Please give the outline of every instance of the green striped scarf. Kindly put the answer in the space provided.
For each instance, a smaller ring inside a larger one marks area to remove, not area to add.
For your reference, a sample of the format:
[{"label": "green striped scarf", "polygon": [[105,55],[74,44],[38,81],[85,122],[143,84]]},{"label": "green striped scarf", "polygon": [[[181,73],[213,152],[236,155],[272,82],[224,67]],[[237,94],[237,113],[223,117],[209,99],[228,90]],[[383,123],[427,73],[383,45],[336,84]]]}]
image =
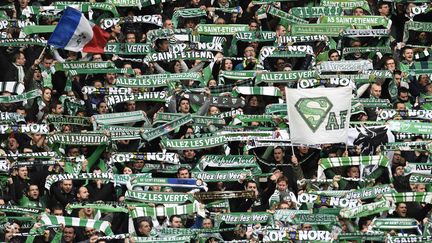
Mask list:
[{"label": "green striped scarf", "polygon": [[403,193],[399,193],[383,194],[383,195],[386,200],[391,200],[396,203],[405,202],[417,202],[432,203],[432,192],[401,192]]},{"label": "green striped scarf", "polygon": [[254,87],[240,86],[236,86],[238,87],[232,91],[234,92],[232,92],[234,96],[245,95],[254,95],[273,96],[280,97],[282,96],[280,91],[279,88],[275,87]]},{"label": "green striped scarf", "polygon": [[387,157],[381,155],[377,155],[375,156],[367,156],[345,157],[325,158],[321,160],[320,168],[324,170],[330,168],[344,166],[348,166],[369,165],[377,165],[385,167],[389,167],[389,161]]},{"label": "green striped scarf", "polygon": [[205,215],[202,205],[196,201],[196,202],[190,204],[182,205],[167,205],[155,207],[148,206],[144,206],[136,207],[130,211],[131,218],[146,217],[144,216],[155,218],[159,216],[164,216],[169,217],[173,215],[189,215],[194,213],[198,213],[200,215]]},{"label": "green striped scarf", "polygon": [[40,220],[44,225],[51,225],[62,224],[66,226],[83,227],[87,227],[102,231],[105,235],[113,235],[110,225],[108,221],[104,221],[89,219],[84,219],[73,217],[54,216],[43,214]]},{"label": "green striped scarf", "polygon": [[376,218],[372,221],[372,225],[371,223],[373,229],[386,230],[397,229],[395,230],[402,229],[414,229],[418,227],[417,223],[415,219],[403,218]]},{"label": "green striped scarf", "polygon": [[340,212],[340,216],[344,218],[355,218],[364,217],[375,214],[383,212],[386,212],[394,208],[388,201],[383,200],[376,202],[362,205],[352,208],[342,208]]}]

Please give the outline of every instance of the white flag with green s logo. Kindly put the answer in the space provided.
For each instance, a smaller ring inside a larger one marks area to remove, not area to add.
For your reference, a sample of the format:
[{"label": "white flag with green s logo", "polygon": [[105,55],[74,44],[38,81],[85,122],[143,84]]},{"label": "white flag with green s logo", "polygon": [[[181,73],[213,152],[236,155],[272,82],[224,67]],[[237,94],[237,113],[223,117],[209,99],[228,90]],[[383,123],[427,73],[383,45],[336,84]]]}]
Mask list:
[{"label": "white flag with green s logo", "polygon": [[287,104],[290,132],[290,136],[293,143],[307,144],[310,145],[315,144],[347,142],[351,107],[352,89],[349,87],[343,87],[341,88],[327,88],[305,89],[286,89]]}]

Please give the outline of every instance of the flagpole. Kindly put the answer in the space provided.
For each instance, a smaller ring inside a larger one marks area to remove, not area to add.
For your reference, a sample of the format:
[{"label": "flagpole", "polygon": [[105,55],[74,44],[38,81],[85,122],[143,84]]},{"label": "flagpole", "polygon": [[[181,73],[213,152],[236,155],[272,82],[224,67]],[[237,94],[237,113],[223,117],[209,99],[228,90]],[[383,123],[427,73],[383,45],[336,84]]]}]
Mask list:
[{"label": "flagpole", "polygon": [[38,58],[38,60],[41,60],[44,55],[45,51],[47,47],[47,45],[45,46],[44,47],[40,54]]}]

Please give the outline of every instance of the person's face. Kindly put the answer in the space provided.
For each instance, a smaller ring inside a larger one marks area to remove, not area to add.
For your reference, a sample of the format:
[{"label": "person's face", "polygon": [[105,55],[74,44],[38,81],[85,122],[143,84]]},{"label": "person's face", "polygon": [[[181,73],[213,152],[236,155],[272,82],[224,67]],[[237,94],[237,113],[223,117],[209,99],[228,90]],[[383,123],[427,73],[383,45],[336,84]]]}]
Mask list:
[{"label": "person's face", "polygon": [[102,82],[98,81],[97,81],[95,82],[94,83],[94,87],[97,88],[102,88],[103,84],[102,86]]},{"label": "person's face", "polygon": [[277,189],[280,191],[286,191],[288,187],[287,182],[285,181],[279,181],[281,182],[277,183]]},{"label": "person's face", "polygon": [[106,75],[106,80],[108,83],[109,84],[114,84],[115,82],[116,75],[113,73],[109,73],[107,74]]},{"label": "person's face", "polygon": [[408,216],[407,215],[407,207],[405,203],[401,203],[397,206],[396,211],[399,215],[399,216],[404,217]]},{"label": "person's face", "polygon": [[416,188],[416,192],[426,192],[426,185],[424,184],[418,184]]},{"label": "person's face", "polygon": [[32,185],[29,187],[28,196],[32,199],[37,199],[39,196],[39,191],[38,186],[34,185]]},{"label": "person's face", "polygon": [[80,150],[77,148],[71,148],[70,150],[69,148],[68,156],[75,157],[79,156],[80,154]]},{"label": "person's face", "polygon": [[397,103],[396,108],[396,110],[405,110],[406,109],[406,105],[403,103]]},{"label": "person's face", "polygon": [[49,89],[45,89],[43,95],[43,97],[44,101],[48,102],[51,101],[52,91]]},{"label": "person's face", "polygon": [[280,203],[278,209],[289,209],[289,207],[290,205],[286,203]]},{"label": "person's face", "polygon": [[395,74],[394,77],[395,84],[399,87],[401,83],[402,79],[402,76],[399,74]]},{"label": "person's face", "polygon": [[307,154],[309,150],[309,148],[305,146],[299,146],[298,149],[301,154]]},{"label": "person's face", "polygon": [[29,3],[30,0],[20,0],[18,1],[21,9],[23,9],[27,7]]},{"label": "person's face", "polygon": [[282,36],[286,35],[286,28],[282,26],[280,26],[280,27],[277,31],[276,35],[278,36]]},{"label": "person's face", "polygon": [[134,169],[141,170],[144,166],[144,161],[142,160],[139,160],[135,161],[134,165]]},{"label": "person's face", "polygon": [[304,224],[302,228],[303,231],[308,231],[312,230],[312,225],[310,224]]},{"label": "person's face", "polygon": [[17,108],[16,113],[24,117],[27,115],[25,114],[27,114],[25,109],[18,109]]},{"label": "person's face", "polygon": [[233,64],[231,60],[225,60],[224,65],[224,70],[228,71],[232,71],[233,69]]},{"label": "person's face", "polygon": [[89,194],[88,189],[84,187],[80,187],[77,197],[82,200],[87,200],[89,198]]},{"label": "person's face", "polygon": [[57,216],[63,216],[63,211],[59,209],[55,209],[53,212],[54,215]]},{"label": "person's face", "polygon": [[174,72],[176,73],[180,73],[181,71],[181,66],[180,62],[176,62],[174,66]]},{"label": "person's face", "polygon": [[426,75],[420,75],[418,82],[422,87],[424,87],[428,84],[429,80],[429,77]]},{"label": "person's face", "polygon": [[426,87],[426,90],[428,94],[432,93],[432,84],[428,84]]},{"label": "person's face", "polygon": [[98,110],[99,114],[106,114],[108,112],[108,108],[106,103],[102,102],[99,106]]},{"label": "person's face", "polygon": [[256,183],[253,182],[249,182],[247,185],[246,190],[251,191],[253,191],[257,190],[257,186]]},{"label": "person's face", "polygon": [[92,216],[93,212],[93,208],[84,208],[84,214],[87,216]]},{"label": "person's face", "polygon": [[127,102],[127,111],[135,111],[136,109],[136,105],[134,101],[129,101],[131,102]]},{"label": "person's face", "polygon": [[247,57],[255,57],[255,51],[253,47],[247,47],[246,49],[245,47],[244,56]]},{"label": "person's face", "polygon": [[394,59],[390,59],[386,61],[385,68],[390,71],[393,72],[396,68],[395,62]]},{"label": "person's face", "polygon": [[86,227],[85,231],[85,235],[88,237],[90,237],[94,235],[96,231],[94,231],[96,230],[92,228],[88,228]]},{"label": "person's face", "polygon": [[27,178],[28,174],[28,172],[27,167],[20,167],[18,170],[18,176],[23,179]]},{"label": "person's face", "polygon": [[63,113],[63,106],[61,104],[57,104],[55,108],[54,113],[59,115]]},{"label": "person's face", "polygon": [[64,192],[69,193],[72,191],[72,181],[70,180],[64,180],[61,184],[61,188]]},{"label": "person's face", "polygon": [[283,71],[283,69],[285,65],[285,61],[281,59],[278,59],[276,62],[275,67],[277,71]]},{"label": "person's face", "polygon": [[123,174],[132,174],[133,172],[131,168],[127,167],[126,166],[123,170]]},{"label": "person's face", "polygon": [[381,95],[381,86],[374,84],[371,87],[371,94],[370,92],[371,96],[372,96],[376,98],[379,98]]},{"label": "person's face", "polygon": [[44,68],[46,69],[50,69],[53,63],[53,59],[44,59],[43,64]]},{"label": "person's face", "polygon": [[208,82],[208,87],[216,87],[217,85],[217,81],[213,79]]},{"label": "person's face", "polygon": [[94,54],[93,57],[93,61],[103,61],[102,56],[99,54]]},{"label": "person's face", "polygon": [[136,39],[135,34],[133,34],[129,33],[128,35],[127,33],[126,39],[126,43],[136,43]]},{"label": "person's face", "polygon": [[20,53],[16,60],[16,64],[19,65],[23,66],[24,64],[25,66],[26,60],[26,59],[24,55],[25,54]]},{"label": "person's face", "polygon": [[187,169],[183,169],[185,170],[182,170],[177,173],[177,177],[179,178],[186,179],[184,178],[189,178],[189,171]]},{"label": "person's face", "polygon": [[210,115],[216,115],[220,113],[220,112],[219,108],[218,108],[214,106],[210,107],[209,111]]},{"label": "person's face", "polygon": [[395,171],[396,176],[402,176],[404,173],[404,167],[402,166],[398,166]]},{"label": "person's face", "polygon": [[8,138],[8,148],[9,150],[13,150],[14,151],[18,149],[19,145],[18,141],[14,138]]},{"label": "person's face", "polygon": [[167,29],[173,29],[174,28],[173,23],[171,20],[166,20],[164,23],[163,27]]},{"label": "person's face", "polygon": [[192,159],[194,158],[196,154],[194,150],[185,150],[184,155],[186,159]]},{"label": "person's face", "polygon": [[276,162],[283,162],[284,155],[285,155],[282,149],[278,148],[276,149],[274,149],[273,155]]},{"label": "person's face", "polygon": [[63,233],[63,237],[65,242],[73,242],[73,241],[75,237],[75,232],[74,228],[72,228],[66,227],[68,228],[64,228]]},{"label": "person's face", "polygon": [[194,29],[196,26],[195,22],[194,22],[190,20],[186,22],[186,28],[189,28]]},{"label": "person's face", "polygon": [[359,168],[355,167],[354,167],[350,168],[350,169],[347,174],[349,176],[347,177],[354,178],[358,178],[360,177]]},{"label": "person's face", "polygon": [[378,9],[380,10],[378,10],[381,16],[388,16],[390,12],[390,8],[389,5],[385,4],[384,4]]},{"label": "person's face", "polygon": [[409,96],[407,92],[401,92],[399,95],[399,99],[404,102],[408,102],[409,98]]},{"label": "person's face", "polygon": [[182,223],[181,218],[177,217],[175,217],[172,219],[171,226],[173,228],[180,228],[182,227]]},{"label": "person's face", "polygon": [[427,36],[426,32],[422,32],[420,33],[418,38],[420,42],[426,42],[427,40]]},{"label": "person's face", "polygon": [[41,70],[37,69],[35,71],[34,69],[33,79],[37,81],[40,81],[42,77]]},{"label": "person's face", "polygon": [[249,105],[252,106],[258,106],[258,101],[257,97],[252,97],[249,101]]},{"label": "person's face", "polygon": [[413,49],[406,49],[403,54],[403,56],[405,59],[406,60],[410,62],[414,61],[413,60],[414,55],[413,53]]},{"label": "person's face", "polygon": [[213,228],[213,225],[211,220],[209,219],[204,219],[202,224],[202,228],[209,229]]},{"label": "person's face", "polygon": [[361,8],[356,8],[353,13],[354,16],[363,16],[364,14],[364,10]]},{"label": "person's face", "polygon": [[253,22],[249,24],[249,31],[256,31],[258,28],[258,24],[254,22]]},{"label": "person's face", "polygon": [[140,223],[140,225],[139,229],[140,233],[146,236],[149,236],[152,229],[149,223],[150,222],[144,221]]},{"label": "person's face", "polygon": [[332,61],[338,61],[339,60],[339,56],[340,57],[338,52],[335,52],[331,54],[329,58],[331,62]]},{"label": "person's face", "polygon": [[183,113],[189,113],[190,109],[189,101],[185,100],[182,100],[180,103],[180,112]]}]

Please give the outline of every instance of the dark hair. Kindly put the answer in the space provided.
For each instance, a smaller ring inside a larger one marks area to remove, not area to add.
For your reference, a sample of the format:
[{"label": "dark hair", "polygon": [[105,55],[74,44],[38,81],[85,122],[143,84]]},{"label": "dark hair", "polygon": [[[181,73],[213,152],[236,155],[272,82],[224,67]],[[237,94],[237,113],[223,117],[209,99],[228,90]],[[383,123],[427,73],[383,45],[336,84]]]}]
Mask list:
[{"label": "dark hair", "polygon": [[176,218],[180,218],[181,220],[181,216],[179,215],[171,215],[169,218],[169,222],[172,223],[173,219]]}]

